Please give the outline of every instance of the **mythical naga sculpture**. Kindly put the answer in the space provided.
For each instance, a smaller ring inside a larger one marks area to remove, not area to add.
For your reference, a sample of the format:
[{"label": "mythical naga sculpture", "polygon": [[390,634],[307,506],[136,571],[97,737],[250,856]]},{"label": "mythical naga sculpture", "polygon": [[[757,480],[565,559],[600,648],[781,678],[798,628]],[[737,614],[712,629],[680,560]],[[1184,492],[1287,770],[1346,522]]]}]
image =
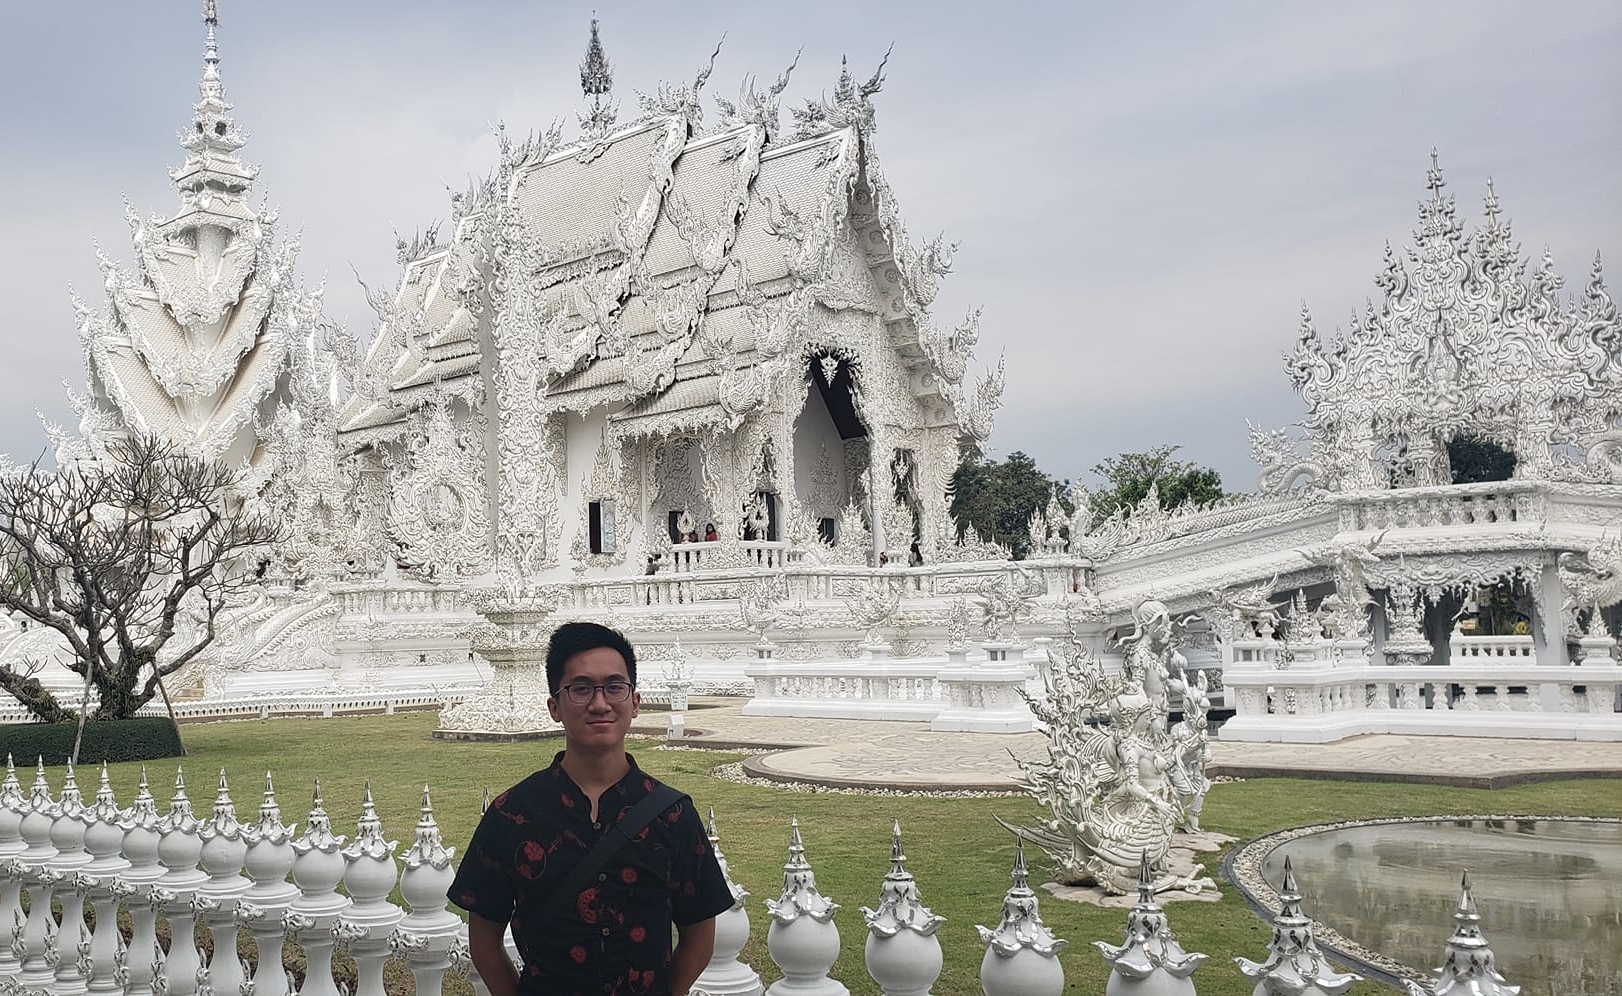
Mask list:
[{"label": "mythical naga sculpture", "polygon": [[1267,430],[1247,421],[1252,459],[1258,465],[1257,493],[1261,495],[1278,495],[1287,493],[1304,480],[1307,488],[1321,488],[1326,485],[1328,476],[1324,467],[1318,463],[1300,456],[1294,442],[1284,430]]},{"label": "mythical naga sculpture", "polygon": [[1589,613],[1589,627],[1602,635],[1605,626],[1598,610],[1622,601],[1622,537],[1597,544],[1582,554],[1566,553],[1559,555],[1558,572],[1568,596],[1564,608],[1569,614],[1585,610]]},{"label": "mythical naga sculpture", "polygon": [[[1046,695],[1028,700],[1034,713],[1047,727],[1048,759],[1020,763],[1027,789],[1048,808],[1049,817],[1039,826],[1009,828],[1044,849],[1057,864],[1060,878],[1069,883],[1095,883],[1111,894],[1125,894],[1138,887],[1140,861],[1146,859],[1154,875],[1154,890],[1215,888],[1198,865],[1186,876],[1171,873],[1167,858],[1174,832],[1180,827],[1195,828],[1208,781],[1203,770],[1209,749],[1202,685],[1183,676],[1171,677],[1170,616],[1159,602],[1147,602],[1134,613],[1135,630],[1127,639],[1127,662],[1121,675],[1108,675],[1074,639],[1054,644],[1045,676]],[[1166,691],[1181,691],[1191,713],[1175,731],[1167,729]]]}]

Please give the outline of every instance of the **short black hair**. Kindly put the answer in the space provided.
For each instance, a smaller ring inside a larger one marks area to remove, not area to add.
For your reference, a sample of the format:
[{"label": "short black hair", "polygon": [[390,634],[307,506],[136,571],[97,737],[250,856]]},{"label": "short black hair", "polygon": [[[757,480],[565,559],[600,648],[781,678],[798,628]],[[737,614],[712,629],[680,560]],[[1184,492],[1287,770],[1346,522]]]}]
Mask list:
[{"label": "short black hair", "polygon": [[624,635],[615,629],[592,622],[573,621],[562,624],[554,630],[549,640],[546,657],[546,666],[549,690],[554,697],[559,693],[566,662],[576,654],[604,647],[617,651],[624,660],[630,682],[635,685],[637,677],[637,667],[634,649]]}]

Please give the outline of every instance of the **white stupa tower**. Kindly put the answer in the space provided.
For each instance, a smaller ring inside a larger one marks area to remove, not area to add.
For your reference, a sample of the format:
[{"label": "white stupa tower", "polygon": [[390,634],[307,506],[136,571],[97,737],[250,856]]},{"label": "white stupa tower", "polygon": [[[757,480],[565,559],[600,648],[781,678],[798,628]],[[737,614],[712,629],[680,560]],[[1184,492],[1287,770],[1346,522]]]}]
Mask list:
[{"label": "white stupa tower", "polygon": [[99,312],[74,299],[89,370],[89,396],[69,396],[80,416],[80,439],[48,425],[60,457],[94,454],[101,444],[120,435],[147,434],[176,443],[196,455],[237,465],[260,463],[268,430],[282,400],[294,400],[291,380],[325,328],[318,293],[301,293],[292,282],[297,243],[274,243],[274,215],[247,202],[257,170],[240,159],[245,138],[231,114],[220,75],[217,0],[205,0],[206,36],[200,99],[180,140],[186,157],[170,174],[181,202],[172,217],[143,220],[126,204],[136,261],[133,273],[98,251],[108,305]]}]

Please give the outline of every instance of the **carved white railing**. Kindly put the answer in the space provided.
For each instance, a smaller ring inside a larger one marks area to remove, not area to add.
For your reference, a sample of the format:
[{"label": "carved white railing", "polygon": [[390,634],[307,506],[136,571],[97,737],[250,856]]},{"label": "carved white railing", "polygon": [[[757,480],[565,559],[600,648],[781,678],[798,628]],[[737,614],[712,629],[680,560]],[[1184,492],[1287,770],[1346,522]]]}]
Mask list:
[{"label": "carved white railing", "polygon": [[1452,663],[1459,665],[1500,663],[1532,663],[1535,659],[1535,644],[1531,635],[1487,636],[1468,636],[1455,634],[1450,637],[1450,655]]},{"label": "carved white railing", "polygon": [[1613,663],[1544,667],[1530,662],[1387,666],[1352,663],[1326,668],[1235,665],[1224,672],[1229,704],[1237,712],[1220,730],[1221,739],[1324,742],[1361,734],[1383,733],[1506,736],[1558,739],[1622,740],[1622,709],[1617,698],[1622,686],[1622,668]]},{"label": "carved white railing", "polygon": [[[342,953],[355,964],[355,996],[385,996],[385,971],[390,962],[408,967],[418,996],[439,996],[448,973],[467,975],[477,992],[488,992],[471,969],[465,925],[447,904],[455,851],[444,844],[426,788],[409,847],[400,855],[365,789],[352,840],[336,831],[319,786],[298,835],[285,822],[268,774],[255,812],[239,815],[223,771],[209,802],[193,802],[178,771],[167,807],[154,798],[144,772],[131,806],[119,808],[105,766],[90,800],[67,768],[55,797],[41,765],[26,796],[9,761],[0,793],[0,924],[10,925],[11,944],[0,944],[0,993],[34,996],[80,996],[91,993],[184,996],[289,996],[294,981],[284,964],[301,954],[306,971],[299,996],[334,996],[351,990],[333,977],[334,960]],[[930,911],[908,866],[899,822],[889,828],[889,869],[877,886],[877,906],[860,908],[864,967],[883,993],[928,994],[943,968],[943,919]],[[763,905],[768,919],[767,950],[783,979],[770,991],[808,996],[840,996],[849,990],[830,976],[842,946],[837,903],[820,892],[798,819],[790,821],[781,890]],[[980,946],[980,990],[988,996],[1058,996],[1066,989],[1058,952],[1066,945],[1041,922],[1038,895],[1029,886],[1022,846],[1016,845],[1012,878],[993,928],[953,925],[947,944]],[[1146,858],[1139,901],[1127,916],[1126,945],[1097,945],[1113,968],[1108,991],[1124,994],[1176,991],[1195,996],[1192,980],[1145,953],[1167,951],[1166,912],[1154,904]],[[734,883],[710,812],[708,830],[734,903],[717,918],[714,953],[691,991],[694,996],[760,996],[761,975],[738,959],[750,936],[749,893]],[[1275,928],[1266,963],[1239,962],[1248,977],[1286,983],[1304,969],[1325,978],[1287,862],[1282,893],[1291,933]],[[1475,907],[1466,894],[1456,920],[1482,948]],[[239,930],[251,935],[256,967],[238,959]],[[199,923],[212,940],[208,951],[189,944]],[[159,944],[161,919],[167,935],[189,943]],[[1445,969],[1433,991],[1446,991],[1450,978]],[[120,931],[120,914],[128,916],[130,941]],[[1288,945],[1292,960],[1276,957]]]},{"label": "carved white railing", "polygon": [[[384,996],[385,967],[392,959],[411,969],[417,994],[439,994],[447,973],[470,973],[465,925],[446,905],[454,850],[444,845],[426,788],[411,845],[398,855],[365,789],[352,840],[337,832],[319,786],[298,836],[286,825],[269,775],[255,814],[238,815],[224,771],[210,802],[193,801],[179,772],[166,808],[154,798],[144,774],[131,807],[119,808],[105,766],[93,801],[85,800],[70,766],[55,798],[41,765],[26,796],[9,762],[0,793],[0,923],[12,925],[11,943],[0,945],[0,992],[68,996],[91,993],[288,996],[293,984],[284,962],[299,947],[307,970],[300,996],[334,996],[343,991],[333,977],[334,960],[346,949],[356,968],[355,996]],[[890,841],[890,870],[880,885],[877,909],[864,909],[866,966],[888,993],[924,993],[941,969],[940,919],[923,906],[895,824]],[[828,976],[840,946],[834,904],[820,895],[795,821],[781,895],[769,903],[771,956],[799,993],[830,994],[846,991]],[[983,987],[990,996],[1034,996],[1063,988],[1053,938],[1042,926],[1020,862],[997,930],[980,928],[987,948]],[[745,891],[732,884],[710,813],[709,831],[736,901],[718,922],[716,952],[694,988],[694,993],[760,993],[759,975],[736,959],[750,934]],[[185,943],[159,944],[161,920],[169,936],[191,938],[200,923],[212,938],[211,951]],[[257,951],[254,971],[237,958],[239,928],[247,930]],[[128,913],[132,940],[126,942],[118,927],[120,912]],[[1030,978],[1052,978],[1056,986],[1031,989]],[[397,885],[402,903],[389,900]]]},{"label": "carved white railing", "polygon": [[1499,526],[1542,518],[1541,494],[1547,487],[1537,482],[1508,482],[1405,489],[1385,492],[1363,492],[1331,497],[1341,507],[1341,529],[1345,531]]}]

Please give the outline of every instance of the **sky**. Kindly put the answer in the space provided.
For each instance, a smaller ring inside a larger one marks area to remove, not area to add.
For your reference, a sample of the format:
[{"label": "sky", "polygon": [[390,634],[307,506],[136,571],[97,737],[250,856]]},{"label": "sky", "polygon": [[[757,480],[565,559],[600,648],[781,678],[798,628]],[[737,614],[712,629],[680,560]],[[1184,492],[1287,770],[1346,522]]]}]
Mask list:
[{"label": "sky", "polygon": [[[932,310],[943,328],[983,308],[977,370],[1006,358],[1006,390],[989,454],[1025,451],[1054,477],[1094,480],[1087,470],[1111,455],[1175,443],[1183,458],[1218,469],[1230,491],[1254,488],[1245,421],[1283,427],[1304,414],[1280,367],[1305,301],[1326,336],[1372,296],[1385,242],[1408,243],[1433,145],[1462,215],[1473,229],[1489,176],[1527,254],[1550,248],[1570,292],[1580,291],[1596,250],[1612,263],[1611,287],[1622,290],[1622,5],[1613,0],[1312,3],[1223,2],[994,4],[980,2],[620,3],[596,2],[623,122],[636,114],[634,91],[689,80],[725,34],[708,93],[734,99],[745,76],[770,81],[801,51],[783,109],[832,91],[843,55],[864,80],[891,46],[874,140],[915,242],[942,232],[961,245]],[[562,118],[573,135],[592,5],[525,0],[220,1],[222,77],[283,236],[301,233],[300,279],[324,286],[328,315],[365,340],[375,321],[351,268],[375,287],[396,280],[395,238],[449,215],[447,191],[494,169],[496,122],[522,134]],[[130,261],[124,197],[146,217],[176,208],[166,171],[183,158],[176,139],[198,94],[203,35],[199,0],[78,0],[71,4],[7,3],[0,52],[0,451],[26,461],[45,449],[35,412],[72,424],[63,382],[81,391],[86,377],[68,292],[102,303],[93,246]]]}]

